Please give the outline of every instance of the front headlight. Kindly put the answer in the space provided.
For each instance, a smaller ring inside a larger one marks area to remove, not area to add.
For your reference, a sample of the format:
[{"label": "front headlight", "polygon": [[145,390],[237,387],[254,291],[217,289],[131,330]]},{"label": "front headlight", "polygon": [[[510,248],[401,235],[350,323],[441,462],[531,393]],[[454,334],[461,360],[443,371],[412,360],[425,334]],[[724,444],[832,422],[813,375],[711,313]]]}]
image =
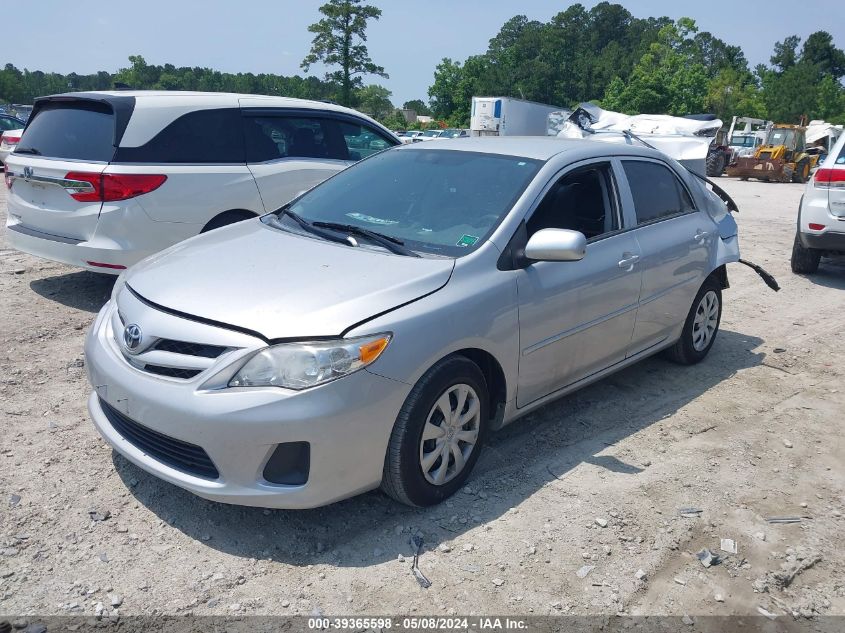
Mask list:
[{"label": "front headlight", "polygon": [[374,362],[386,348],[392,338],[390,333],[356,338],[279,344],[259,350],[243,365],[229,382],[230,387],[275,386],[299,390],[323,384],[354,372]]}]

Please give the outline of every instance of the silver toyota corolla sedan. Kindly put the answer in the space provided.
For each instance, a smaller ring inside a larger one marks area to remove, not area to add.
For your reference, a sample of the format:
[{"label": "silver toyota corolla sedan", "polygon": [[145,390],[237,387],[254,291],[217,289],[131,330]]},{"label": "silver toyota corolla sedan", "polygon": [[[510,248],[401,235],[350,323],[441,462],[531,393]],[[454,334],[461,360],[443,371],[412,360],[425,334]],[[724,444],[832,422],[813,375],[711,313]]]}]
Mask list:
[{"label": "silver toyota corolla sedan", "polygon": [[681,165],[653,150],[621,144],[550,138],[478,138],[409,145],[380,153],[342,172],[273,213],[193,238],[147,259],[122,275],[88,335],[85,354],[93,391],[88,404],[95,426],[114,449],[144,470],[206,498],[229,503],[284,508],[321,506],[378,487],[403,503],[424,506],[444,500],[466,482],[488,434],[539,406],[659,351],[681,364],[704,359],[718,334],[727,264],[739,258],[736,224],[720,199]]}]

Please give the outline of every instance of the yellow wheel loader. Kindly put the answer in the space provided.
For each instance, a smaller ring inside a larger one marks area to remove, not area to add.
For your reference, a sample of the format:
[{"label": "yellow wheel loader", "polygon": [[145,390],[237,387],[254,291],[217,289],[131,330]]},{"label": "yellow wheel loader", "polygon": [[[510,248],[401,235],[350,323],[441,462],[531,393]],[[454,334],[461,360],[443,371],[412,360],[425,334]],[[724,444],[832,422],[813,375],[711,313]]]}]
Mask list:
[{"label": "yellow wheel loader", "polygon": [[727,169],[727,175],[747,180],[753,178],[765,181],[804,183],[809,179],[811,169],[816,166],[819,156],[807,154],[805,140],[805,127],[783,124],[776,124],[769,130],[766,140],[755,152],[753,156],[737,158]]}]

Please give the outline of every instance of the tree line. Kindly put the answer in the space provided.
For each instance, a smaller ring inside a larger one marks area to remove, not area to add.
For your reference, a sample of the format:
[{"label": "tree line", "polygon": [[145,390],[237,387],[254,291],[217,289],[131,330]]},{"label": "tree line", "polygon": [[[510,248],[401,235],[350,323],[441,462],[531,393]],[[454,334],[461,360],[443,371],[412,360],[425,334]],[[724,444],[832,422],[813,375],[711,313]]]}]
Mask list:
[{"label": "tree line", "polygon": [[[519,14],[506,22],[484,52],[461,61],[445,58],[436,66],[427,104],[422,98],[406,102],[402,106],[434,117],[446,125],[468,127],[472,95],[507,96],[567,107],[587,100],[623,113],[662,113],[678,115],[711,111],[726,121],[735,114],[786,122],[818,118],[845,124],[845,55],[825,30],[812,33],[804,40],[794,35],[774,44],[770,62],[751,69],[741,47],[727,43],[708,32],[700,32],[692,18],[671,19],[667,17],[636,18],[621,5],[603,1],[590,10],[576,3],[544,23]],[[389,77],[370,57],[365,43],[367,23],[380,18],[382,11],[359,0],[330,0],[319,9],[322,18],[308,28],[315,38],[301,65],[305,72],[319,62],[330,68],[324,77],[222,72],[207,68],[148,64],[141,55],[129,56],[129,65],[114,73],[66,74],[21,70],[8,63],[0,72],[0,102],[30,103],[38,96],[70,91],[105,90],[120,86],[142,89],[220,91],[274,95],[334,101],[360,109],[394,128],[406,125],[391,100],[391,91],[378,84],[364,85],[364,76]]]},{"label": "tree line", "polygon": [[543,23],[520,15],[508,20],[489,42],[487,51],[460,61],[444,58],[436,68],[433,85],[427,90],[434,115],[459,126],[468,122],[472,95],[508,96],[568,107],[589,100],[608,109],[631,114],[646,113],[679,115],[710,112],[727,121],[734,115],[764,118],[781,122],[797,122],[803,117],[845,123],[845,89],[840,81],[845,74],[845,53],[834,45],[832,36],[824,31],[813,32],[803,41],[796,35],[775,43],[769,66],[762,64],[751,69],[741,47],[727,43],[708,32],[699,31],[693,19],[682,18],[676,22],[667,17],[638,19],[621,5],[603,1],[589,10],[577,3]]}]

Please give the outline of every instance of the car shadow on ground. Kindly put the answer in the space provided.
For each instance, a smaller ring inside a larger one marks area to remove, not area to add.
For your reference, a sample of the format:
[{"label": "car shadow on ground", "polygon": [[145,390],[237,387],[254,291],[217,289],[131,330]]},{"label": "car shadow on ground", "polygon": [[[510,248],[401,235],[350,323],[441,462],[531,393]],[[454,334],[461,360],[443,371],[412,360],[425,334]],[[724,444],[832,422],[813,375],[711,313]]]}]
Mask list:
[{"label": "car shadow on ground", "polygon": [[806,279],[815,284],[829,288],[845,290],[845,257],[841,256],[828,258],[823,256],[817,272],[806,276]]},{"label": "car shadow on ground", "polygon": [[730,378],[740,371],[761,364],[766,355],[757,351],[763,340],[731,331],[721,331],[708,359],[693,367],[682,367],[658,358],[648,359],[566,397],[546,405],[490,437],[468,483],[474,494],[461,491],[438,507],[408,509],[375,491],[322,508],[296,511],[240,507],[206,501],[146,473],[114,452],[112,458],[118,473],[137,500],[177,530],[223,552],[240,557],[270,560],[293,565],[326,564],[342,567],[367,567],[410,553],[409,534],[420,529],[427,550],[504,514],[553,480],[560,479],[579,464],[587,463],[633,478],[645,468],[644,459],[632,464],[611,455],[599,455],[621,440],[671,415],[717,384]]},{"label": "car shadow on ground", "polygon": [[97,313],[109,299],[114,284],[116,280],[116,276],[109,275],[87,271],[79,271],[61,275],[33,280],[30,284],[30,288],[42,297],[69,307],[93,313]]}]

